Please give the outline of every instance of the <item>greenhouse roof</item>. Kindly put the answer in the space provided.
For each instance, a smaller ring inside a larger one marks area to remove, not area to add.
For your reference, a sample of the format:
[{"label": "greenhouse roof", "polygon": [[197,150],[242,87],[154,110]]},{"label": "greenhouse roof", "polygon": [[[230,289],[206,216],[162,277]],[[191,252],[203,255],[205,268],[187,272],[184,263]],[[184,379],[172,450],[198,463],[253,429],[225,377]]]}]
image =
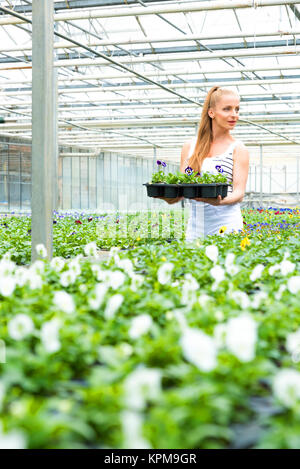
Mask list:
[{"label": "greenhouse roof", "polygon": [[[212,86],[216,85],[237,90],[241,97],[240,123],[232,135],[249,145],[282,145],[286,151],[300,143],[300,56],[300,1],[266,0],[156,1],[150,0],[55,0],[55,51],[54,64],[57,71],[59,143],[107,151],[115,151],[151,157],[155,154],[176,160],[183,143],[195,134],[205,95]],[[32,4],[26,0],[1,0],[0,5],[0,74],[1,98],[0,113],[5,119],[0,131],[21,137],[31,137],[31,61],[32,47],[31,20]],[[294,147],[299,154],[299,146]]]}]

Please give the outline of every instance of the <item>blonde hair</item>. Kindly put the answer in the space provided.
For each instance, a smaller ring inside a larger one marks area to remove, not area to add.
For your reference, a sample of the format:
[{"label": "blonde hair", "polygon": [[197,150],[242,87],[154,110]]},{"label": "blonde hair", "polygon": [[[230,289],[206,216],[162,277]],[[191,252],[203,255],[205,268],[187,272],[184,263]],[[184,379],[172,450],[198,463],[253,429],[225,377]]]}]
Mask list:
[{"label": "blonde hair", "polygon": [[209,116],[208,111],[209,109],[214,107],[221,97],[226,94],[238,94],[234,91],[216,86],[210,89],[205,99],[202,111],[201,118],[197,135],[197,139],[194,151],[190,158],[189,165],[195,172],[200,172],[202,165],[204,159],[208,156],[213,139],[212,126],[212,118]]}]

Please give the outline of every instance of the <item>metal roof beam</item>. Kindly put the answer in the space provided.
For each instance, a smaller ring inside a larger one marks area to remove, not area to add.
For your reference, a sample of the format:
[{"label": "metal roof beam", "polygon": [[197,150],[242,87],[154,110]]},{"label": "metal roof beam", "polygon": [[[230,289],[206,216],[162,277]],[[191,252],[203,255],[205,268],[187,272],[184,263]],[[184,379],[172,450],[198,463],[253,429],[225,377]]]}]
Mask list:
[{"label": "metal roof beam", "polygon": [[[54,21],[61,21],[83,19],[90,20],[94,18],[112,18],[158,14],[193,12],[208,11],[230,9],[237,9],[259,7],[263,7],[298,4],[299,0],[238,0],[221,0],[208,1],[188,3],[176,3],[151,6],[146,8],[140,7],[122,7],[114,9],[107,9],[72,11],[65,13],[54,14]],[[0,19],[0,25],[13,24],[18,24],[23,23],[27,19],[15,18],[8,18],[4,17]],[[9,9],[1,7],[3,12],[7,13]],[[30,19],[31,15],[25,18]]]},{"label": "metal roof beam", "polygon": [[[199,52],[207,50],[207,47],[202,46],[188,46],[166,47],[160,47],[155,49],[151,48],[145,49],[137,49],[129,51],[123,49],[114,51],[113,56],[116,57],[139,56],[141,53],[144,56],[156,54],[162,54],[162,61],[163,59],[163,54],[174,54],[195,52],[199,51]],[[213,44],[208,45],[211,51],[229,50],[231,51],[269,47],[284,47],[300,45],[300,39],[290,39],[286,40],[270,41],[248,42],[246,49],[244,43],[235,43]],[[0,63],[11,63],[23,61],[25,57],[13,56],[2,58],[0,56]],[[81,57],[83,53],[71,52],[67,54],[70,59],[76,59]],[[56,60],[62,60],[66,58],[66,53],[56,53]],[[31,54],[26,57],[27,61],[31,61]],[[91,52],[85,54],[88,56],[93,57]],[[103,52],[104,55],[111,56],[110,54]],[[68,47],[72,49],[72,46]]]},{"label": "metal roof beam", "polygon": [[[195,34],[189,34],[182,36],[179,35],[166,37],[150,36],[142,38],[138,38],[134,37],[125,39],[111,40],[110,39],[104,40],[100,40],[95,41],[91,40],[86,44],[90,47],[107,46],[111,45],[115,46],[120,45],[130,45],[150,43],[182,42],[191,41],[226,39],[230,38],[230,39],[251,37],[286,36],[300,35],[300,30],[296,29],[292,30],[275,30],[270,32],[266,31],[244,31],[243,33],[221,34],[208,34],[203,35]],[[0,52],[29,51],[31,50],[31,45],[21,46],[6,48],[1,47]],[[77,48],[81,46],[75,45],[68,41],[57,41],[54,46],[55,49],[64,48]],[[75,24],[66,22],[66,23],[71,25],[86,32],[87,31]],[[87,33],[94,37],[100,37],[93,33],[89,32]]]}]

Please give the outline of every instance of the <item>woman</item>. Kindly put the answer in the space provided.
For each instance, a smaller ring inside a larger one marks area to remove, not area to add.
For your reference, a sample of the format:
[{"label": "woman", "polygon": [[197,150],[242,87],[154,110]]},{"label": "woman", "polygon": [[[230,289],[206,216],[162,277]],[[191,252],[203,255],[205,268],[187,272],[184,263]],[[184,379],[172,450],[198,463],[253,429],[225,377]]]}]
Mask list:
[{"label": "woman", "polygon": [[[200,236],[217,234],[223,231],[229,232],[243,230],[243,222],[240,205],[244,195],[247,181],[249,166],[249,154],[244,144],[236,140],[231,136],[230,132],[235,126],[239,117],[239,107],[240,99],[237,93],[231,90],[215,86],[209,91],[205,100],[197,137],[185,143],[182,148],[180,169],[183,173],[188,166],[196,172],[204,172],[208,171],[215,174],[222,172],[234,185],[228,187],[228,195],[222,199],[220,195],[216,198],[199,198],[191,199],[191,212],[188,222],[186,237],[186,241],[192,241]],[[163,198],[170,204],[180,201],[182,197],[174,199]]]}]

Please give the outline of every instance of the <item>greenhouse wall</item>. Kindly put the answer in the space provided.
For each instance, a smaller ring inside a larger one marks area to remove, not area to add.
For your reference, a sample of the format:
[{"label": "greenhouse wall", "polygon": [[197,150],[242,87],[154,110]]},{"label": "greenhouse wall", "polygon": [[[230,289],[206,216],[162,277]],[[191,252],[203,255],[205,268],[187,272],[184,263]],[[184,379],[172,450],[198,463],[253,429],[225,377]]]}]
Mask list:
[{"label": "greenhouse wall", "polygon": [[[108,152],[102,152],[95,156],[70,156],[61,158],[62,176],[62,189],[61,208],[65,210],[70,209],[86,209],[132,211],[143,209],[148,209],[165,202],[148,198],[146,194],[146,188],[142,184],[149,181],[153,172],[157,169],[156,158],[148,158],[148,159]],[[179,170],[179,165],[168,163],[166,170],[171,172]]]},{"label": "greenhouse wall", "polygon": [[[107,152],[96,153],[91,151],[89,156],[85,148],[60,146],[58,164],[58,209],[69,210],[69,209],[112,210],[132,211],[166,205],[164,201],[147,198],[146,189],[143,183],[148,182],[151,176],[152,172],[156,170],[156,158],[143,158]],[[0,140],[0,212],[21,211],[29,211],[31,206],[31,141],[24,139],[20,139],[3,136]],[[175,171],[179,169],[179,165],[168,163],[166,171]]]},{"label": "greenhouse wall", "polygon": [[[156,168],[156,158],[137,157],[114,152],[99,152],[89,151],[85,148],[76,147],[60,146],[58,164],[58,209],[67,210],[73,209],[111,211],[133,211],[163,206],[166,209],[173,208],[161,200],[148,198],[146,194],[144,183],[149,181],[152,173]],[[296,157],[286,165],[280,164],[280,156],[276,158],[265,158],[261,176],[261,167],[257,164],[250,165],[245,197],[243,204],[248,207],[267,206],[271,204],[295,206],[299,204],[299,164]],[[0,212],[21,211],[29,211],[31,204],[31,140],[5,136],[0,136]],[[178,164],[168,162],[166,170],[172,172],[180,169]]]}]

